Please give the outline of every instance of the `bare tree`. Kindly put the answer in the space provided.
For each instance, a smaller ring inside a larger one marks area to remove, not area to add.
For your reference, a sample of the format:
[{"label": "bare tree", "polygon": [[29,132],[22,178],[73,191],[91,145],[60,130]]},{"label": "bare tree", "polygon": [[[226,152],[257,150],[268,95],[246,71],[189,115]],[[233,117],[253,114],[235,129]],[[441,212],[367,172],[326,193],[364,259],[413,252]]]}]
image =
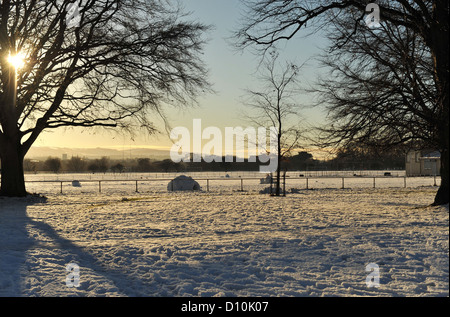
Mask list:
[{"label": "bare tree", "polygon": [[[163,106],[167,104],[181,106],[192,104],[200,94],[209,89],[206,70],[199,58],[204,42],[203,33],[209,28],[199,23],[189,21],[178,2],[169,0],[53,0],[49,1],[29,0],[3,0],[0,5],[0,157],[2,165],[0,195],[13,196],[26,196],[23,172],[23,158],[43,130],[64,127],[89,127],[120,128],[132,133],[140,129],[152,134],[157,130],[151,120],[156,116],[163,116]],[[23,64],[16,63],[21,57]]]},{"label": "bare tree", "polygon": [[71,157],[72,158],[67,161],[67,168],[69,171],[78,173],[82,172],[86,170],[86,161],[81,158],[77,156]]},{"label": "bare tree", "polygon": [[52,157],[49,157],[45,162],[44,164],[47,171],[50,171],[54,173],[58,173],[61,171],[62,165],[61,159]]},{"label": "bare tree", "polygon": [[384,23],[375,29],[366,28],[350,37],[349,33],[353,31],[352,19],[345,15],[333,19],[334,28],[329,35],[333,43],[338,43],[344,38],[346,42],[345,48],[336,44],[329,49],[334,53],[323,55],[322,61],[331,71],[321,80],[318,90],[321,104],[327,105],[332,124],[325,128],[326,138],[325,146],[334,145],[345,146],[350,145],[375,147],[380,149],[403,146],[430,146],[438,149],[440,140],[436,128],[442,109],[438,107],[436,84],[433,74],[433,63],[429,51],[420,38],[416,37],[415,33],[404,27]]},{"label": "bare tree", "polygon": [[37,169],[37,161],[36,161],[29,159],[25,159],[24,162],[24,171],[29,172],[31,172],[36,173]]},{"label": "bare tree", "polygon": [[[429,55],[425,62],[431,61],[431,67],[434,84],[434,107],[436,111],[428,118],[423,118],[430,127],[424,131],[417,127],[416,134],[431,133],[428,138],[435,140],[441,153],[441,184],[433,203],[437,205],[449,203],[449,82],[449,2],[444,0],[397,0],[393,1],[381,0],[376,2],[379,6],[381,23],[389,27],[395,26],[405,30],[422,42]],[[344,37],[337,39],[338,47],[346,47],[352,37],[365,31],[367,27],[363,21],[366,14],[366,7],[369,1],[357,0],[294,0],[290,1],[278,0],[242,0],[247,6],[246,20],[236,35],[239,47],[244,47],[252,46],[264,52],[281,41],[291,39],[302,30],[309,28],[314,32],[320,29],[325,29],[331,25],[333,20],[341,14],[352,13],[352,19],[347,22],[352,25]],[[402,125],[407,123],[401,121],[408,116],[399,117],[398,123]],[[383,131],[377,131],[372,137],[381,136]],[[360,124],[371,125],[371,121],[368,120]],[[372,118],[378,118],[379,113],[373,113]],[[374,73],[376,69],[365,69]]]},{"label": "bare tree", "polygon": [[276,128],[277,133],[276,137],[277,141],[277,159],[278,163],[276,173],[276,182],[275,195],[280,197],[281,191],[280,179],[282,163],[285,158],[291,154],[292,150],[298,148],[301,134],[301,130],[296,119],[299,119],[299,106],[295,99],[299,92],[298,85],[298,77],[299,67],[291,62],[284,65],[280,66],[278,62],[278,53],[271,52],[269,58],[263,61],[258,82],[261,86],[258,90],[247,89],[247,99],[244,103],[252,110],[247,116],[251,121],[259,126],[270,127]]}]

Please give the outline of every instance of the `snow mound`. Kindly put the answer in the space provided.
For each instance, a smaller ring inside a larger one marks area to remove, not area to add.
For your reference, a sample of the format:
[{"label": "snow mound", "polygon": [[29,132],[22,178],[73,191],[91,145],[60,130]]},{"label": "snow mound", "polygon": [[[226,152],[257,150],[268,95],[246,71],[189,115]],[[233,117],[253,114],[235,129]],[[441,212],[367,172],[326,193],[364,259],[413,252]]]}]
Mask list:
[{"label": "snow mound", "polygon": [[75,187],[81,187],[81,185],[80,181],[76,180],[72,181],[72,186]]},{"label": "snow mound", "polygon": [[181,175],[170,181],[167,187],[168,192],[169,191],[197,191],[201,189],[199,183],[190,177],[183,175]]}]

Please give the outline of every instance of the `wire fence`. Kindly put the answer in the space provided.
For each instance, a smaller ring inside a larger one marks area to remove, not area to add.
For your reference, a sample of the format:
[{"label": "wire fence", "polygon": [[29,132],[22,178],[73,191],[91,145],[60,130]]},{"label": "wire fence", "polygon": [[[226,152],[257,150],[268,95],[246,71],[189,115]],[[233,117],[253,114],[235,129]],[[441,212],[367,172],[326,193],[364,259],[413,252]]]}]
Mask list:
[{"label": "wire fence", "polygon": [[[59,175],[58,179],[51,179],[35,178],[26,180],[27,190],[32,193],[51,194],[115,193],[154,193],[171,191],[170,182],[175,177],[154,177],[134,175],[136,177],[108,178],[104,177],[90,178],[81,178],[74,175]],[[292,176],[287,174],[280,182],[280,186],[285,193],[294,193],[301,190],[320,189],[392,188],[412,188],[432,186],[440,186],[440,176],[417,177],[395,176],[364,176]],[[239,177],[228,175],[220,177],[202,174],[201,177],[193,178],[200,186],[203,192],[229,192],[240,191],[264,193],[270,193],[270,187],[275,188],[274,179],[271,184],[266,177],[255,177]]]},{"label": "wire fence", "polygon": [[[39,180],[60,181],[60,180],[69,181],[74,179],[97,180],[138,180],[143,179],[147,180],[160,179],[172,179],[178,176],[183,175],[189,176],[195,179],[230,178],[254,178],[259,179],[266,175],[256,171],[233,171],[225,172],[221,171],[215,172],[209,172],[158,172],[138,173],[134,172],[126,173],[114,173],[110,172],[104,173],[37,173],[35,174],[29,173],[25,175],[27,181]],[[354,170],[338,171],[324,170],[322,171],[286,171],[286,177],[291,178],[322,177],[380,177],[384,176],[401,177],[406,176],[405,170]]]}]

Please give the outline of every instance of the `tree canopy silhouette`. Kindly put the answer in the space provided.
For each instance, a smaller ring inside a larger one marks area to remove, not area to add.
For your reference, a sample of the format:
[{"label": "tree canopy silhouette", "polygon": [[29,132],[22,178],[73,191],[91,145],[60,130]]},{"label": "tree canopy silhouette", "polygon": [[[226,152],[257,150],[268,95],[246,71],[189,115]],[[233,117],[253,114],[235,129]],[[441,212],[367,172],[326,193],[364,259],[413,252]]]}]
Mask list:
[{"label": "tree canopy silhouette", "polygon": [[365,20],[368,1],[358,0],[337,0],[333,1],[317,0],[242,0],[247,6],[246,19],[236,34],[237,45],[242,48],[252,47],[263,53],[281,41],[293,39],[295,35],[308,28],[314,32],[321,29],[336,31],[331,38],[334,50],[330,52],[326,62],[338,76],[323,81],[322,90],[327,93],[326,99],[330,104],[333,119],[339,119],[338,124],[328,130],[336,143],[362,141],[380,146],[421,140],[441,151],[441,184],[433,204],[448,204],[449,198],[449,2],[444,0],[381,0],[376,2],[379,7],[381,28],[377,31],[368,32]]},{"label": "tree canopy silhouette", "polygon": [[[11,196],[26,196],[23,172],[23,160],[27,152],[43,131],[63,127],[92,127],[121,128],[131,132],[141,129],[153,134],[156,130],[152,120],[157,116],[163,116],[164,105],[184,106],[194,103],[197,97],[209,89],[206,70],[200,58],[205,42],[204,33],[208,30],[207,26],[189,20],[179,2],[158,0],[54,0],[50,1],[30,0],[3,0],[0,5],[0,132],[1,186],[0,195]],[[22,60],[21,65],[11,63],[11,57]]]}]

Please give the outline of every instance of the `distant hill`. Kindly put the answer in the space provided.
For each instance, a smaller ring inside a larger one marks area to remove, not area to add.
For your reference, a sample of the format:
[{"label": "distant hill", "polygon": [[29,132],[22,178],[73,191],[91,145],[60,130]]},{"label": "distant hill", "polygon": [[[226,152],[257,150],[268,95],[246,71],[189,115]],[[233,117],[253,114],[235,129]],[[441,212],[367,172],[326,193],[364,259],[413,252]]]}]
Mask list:
[{"label": "distant hill", "polygon": [[124,150],[105,148],[68,148],[46,147],[32,147],[26,157],[27,159],[43,160],[49,157],[56,157],[63,158],[63,155],[67,155],[69,159],[73,156],[77,156],[83,158],[94,159],[104,157],[120,160],[121,159],[140,158],[163,159],[170,158],[169,150],[161,150],[145,148],[129,148]]}]

